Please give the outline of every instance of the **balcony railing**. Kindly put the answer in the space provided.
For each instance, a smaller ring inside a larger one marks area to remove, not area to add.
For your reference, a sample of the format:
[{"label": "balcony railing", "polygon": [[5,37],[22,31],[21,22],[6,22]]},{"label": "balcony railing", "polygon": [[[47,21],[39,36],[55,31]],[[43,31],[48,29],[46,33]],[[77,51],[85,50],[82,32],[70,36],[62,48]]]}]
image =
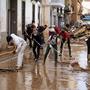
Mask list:
[{"label": "balcony railing", "polygon": [[50,0],[50,4],[53,5],[60,6],[64,7],[64,0]]},{"label": "balcony railing", "polygon": [[39,2],[37,1],[41,2],[43,0],[30,0],[33,1]]},{"label": "balcony railing", "polygon": [[51,0],[51,3],[64,3],[64,0]]}]

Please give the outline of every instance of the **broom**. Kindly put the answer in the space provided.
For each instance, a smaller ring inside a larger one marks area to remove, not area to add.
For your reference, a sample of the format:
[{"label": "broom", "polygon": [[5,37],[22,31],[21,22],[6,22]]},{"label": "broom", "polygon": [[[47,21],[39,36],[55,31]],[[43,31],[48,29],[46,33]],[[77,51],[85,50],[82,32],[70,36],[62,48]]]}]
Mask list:
[{"label": "broom", "polygon": [[[15,71],[15,69],[13,68],[10,67],[12,66],[8,66],[8,68],[0,68],[0,71],[4,72],[9,71]],[[9,55],[13,54],[11,55],[15,54],[13,53],[16,49],[16,46],[14,46],[14,49],[12,51],[6,52],[1,53],[0,56]],[[12,65],[11,63],[10,65]],[[14,64],[13,66],[15,66]]]}]

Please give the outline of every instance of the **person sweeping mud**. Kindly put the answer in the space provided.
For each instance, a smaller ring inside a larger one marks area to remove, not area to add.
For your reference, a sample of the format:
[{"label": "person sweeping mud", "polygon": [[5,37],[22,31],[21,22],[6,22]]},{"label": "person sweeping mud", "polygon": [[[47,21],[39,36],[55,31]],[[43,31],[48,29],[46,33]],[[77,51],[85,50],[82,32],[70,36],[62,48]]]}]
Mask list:
[{"label": "person sweeping mud", "polygon": [[72,57],[71,52],[70,39],[70,34],[68,28],[70,26],[66,25],[67,26],[63,28],[65,29],[61,31],[60,35],[62,36],[60,49],[60,55],[58,56],[62,56],[63,46],[65,42],[67,42],[69,51],[69,56]]},{"label": "person sweeping mud", "polygon": [[16,46],[16,50],[12,53],[17,53],[18,55],[16,67],[16,69],[20,70],[18,69],[22,69],[23,61],[23,59],[24,51],[27,45],[25,40],[22,38],[14,34],[12,34],[8,36],[7,35],[6,39],[8,43],[8,45],[15,45]]},{"label": "person sweeping mud", "polygon": [[[57,33],[56,35],[55,30],[49,37],[48,43],[44,57],[43,65],[44,64],[45,64],[47,56],[51,48],[54,50],[55,58],[55,67],[57,64]],[[53,29],[54,29],[54,28],[53,27]]]},{"label": "person sweeping mud", "polygon": [[40,54],[40,47],[42,47],[41,44],[41,38],[40,34],[37,29],[35,25],[33,25],[32,28],[33,29],[32,36],[33,44],[33,48],[34,60],[37,61],[38,61]]},{"label": "person sweeping mud", "polygon": [[69,28],[69,24],[66,24],[65,27],[64,26],[62,30],[60,26],[55,26],[55,31],[60,38],[61,40],[60,51],[60,55],[58,56],[62,56],[63,47],[64,43],[67,43],[68,45],[69,52],[69,56],[72,57],[71,54],[71,48],[70,43],[71,33],[68,31],[70,31]]}]

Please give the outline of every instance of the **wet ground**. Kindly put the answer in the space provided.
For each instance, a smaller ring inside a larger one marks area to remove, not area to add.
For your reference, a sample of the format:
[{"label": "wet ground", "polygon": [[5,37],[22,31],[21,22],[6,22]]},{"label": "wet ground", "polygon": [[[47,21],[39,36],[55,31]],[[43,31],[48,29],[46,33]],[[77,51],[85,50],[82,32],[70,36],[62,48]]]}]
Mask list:
[{"label": "wet ground", "polygon": [[[57,67],[54,66],[54,56],[52,50],[51,51],[46,61],[45,67],[42,63],[43,61],[43,50],[41,50],[41,55],[40,59],[36,64],[33,59],[34,58],[33,55],[32,51],[28,49],[26,50],[24,60],[24,66],[23,70],[15,71],[0,71],[0,90],[89,90],[90,88],[90,71],[81,71],[80,69],[76,70],[72,70],[70,66],[70,62],[73,60],[77,60],[81,62],[87,59],[86,47],[85,45],[77,44],[72,44],[72,55],[71,59],[68,55],[68,50],[66,45],[64,48],[63,55],[62,57],[58,56],[58,60]],[[11,68],[15,67],[16,63],[17,55],[9,55],[8,57],[4,57],[4,58],[0,64],[0,68]],[[63,63],[60,62],[62,61]]]}]

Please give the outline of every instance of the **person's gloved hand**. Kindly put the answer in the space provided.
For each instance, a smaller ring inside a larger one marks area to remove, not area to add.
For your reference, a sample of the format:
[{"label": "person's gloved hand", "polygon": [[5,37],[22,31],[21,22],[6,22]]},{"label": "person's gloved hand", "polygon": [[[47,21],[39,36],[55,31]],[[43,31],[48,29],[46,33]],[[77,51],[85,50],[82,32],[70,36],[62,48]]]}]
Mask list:
[{"label": "person's gloved hand", "polygon": [[16,51],[15,50],[11,53],[16,54]]},{"label": "person's gloved hand", "polygon": [[50,44],[50,41],[48,40],[47,44]]}]

